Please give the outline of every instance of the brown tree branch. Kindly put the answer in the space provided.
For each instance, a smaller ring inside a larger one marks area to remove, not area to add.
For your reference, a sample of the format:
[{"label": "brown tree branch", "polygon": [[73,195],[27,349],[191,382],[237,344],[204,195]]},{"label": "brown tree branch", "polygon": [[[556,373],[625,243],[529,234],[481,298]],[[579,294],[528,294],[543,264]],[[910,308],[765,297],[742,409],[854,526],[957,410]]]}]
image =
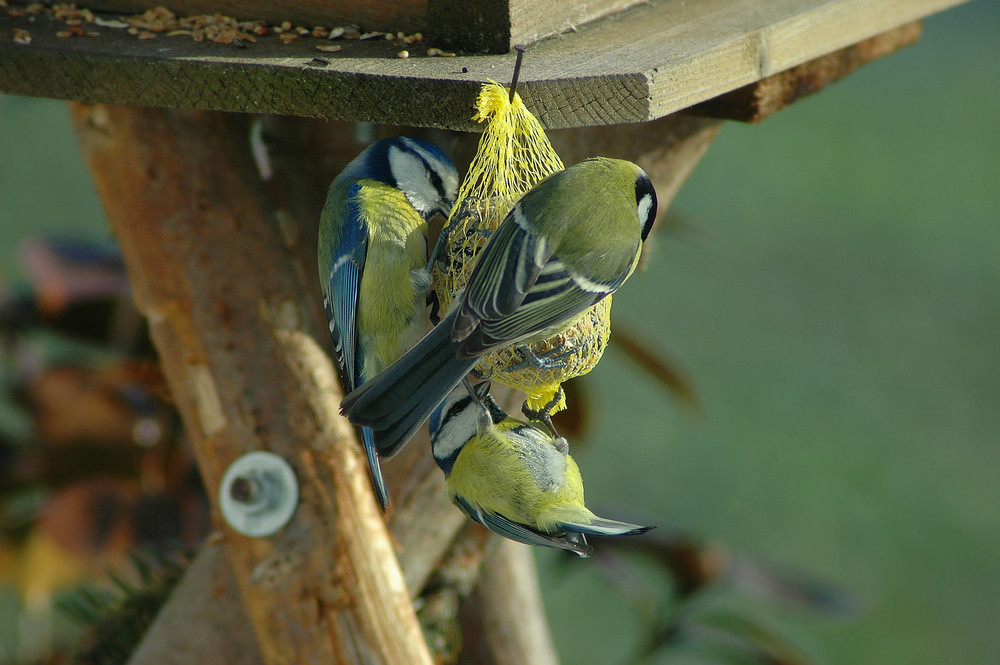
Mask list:
[{"label": "brown tree branch", "polygon": [[463,614],[465,646],[460,663],[480,665],[558,665],[558,657],[554,648],[540,593],[532,550],[529,546],[494,536],[493,546],[483,563],[480,580]]},{"label": "brown tree branch", "polygon": [[129,659],[129,665],[186,665],[215,662],[224,654],[228,661],[242,665],[264,665],[258,645],[240,595],[230,562],[222,543],[203,546],[167,602],[157,616],[154,626]]},{"label": "brown tree branch", "polygon": [[294,467],[300,484],[300,502],[294,520],[271,538],[247,538],[223,527],[228,552],[266,663],[431,663],[384,524],[371,497],[363,461],[348,423],[336,413],[340,394],[329,359],[317,341],[327,332],[314,324],[313,300],[306,296],[253,166],[246,118],[226,114],[74,105],[73,114],[83,150],[128,265],[137,304],[148,318],[170,387],[192,440],[205,484],[214,503],[223,471],[243,452],[270,449]]}]

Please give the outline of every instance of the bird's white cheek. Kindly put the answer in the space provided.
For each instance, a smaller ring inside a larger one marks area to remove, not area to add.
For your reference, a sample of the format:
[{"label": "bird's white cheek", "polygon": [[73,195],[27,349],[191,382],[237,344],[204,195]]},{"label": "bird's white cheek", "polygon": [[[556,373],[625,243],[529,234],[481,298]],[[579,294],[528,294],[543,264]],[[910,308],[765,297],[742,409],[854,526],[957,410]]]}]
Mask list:
[{"label": "bird's white cheek", "polygon": [[651,195],[646,194],[639,200],[638,207],[638,218],[641,225],[647,219],[650,212],[653,201]]},{"label": "bird's white cheek", "polygon": [[[433,439],[433,452],[436,458],[446,459],[463,447],[477,433],[477,419],[476,410],[470,408],[453,415],[444,423],[438,433],[437,437]],[[447,404],[444,410],[447,414]]]}]

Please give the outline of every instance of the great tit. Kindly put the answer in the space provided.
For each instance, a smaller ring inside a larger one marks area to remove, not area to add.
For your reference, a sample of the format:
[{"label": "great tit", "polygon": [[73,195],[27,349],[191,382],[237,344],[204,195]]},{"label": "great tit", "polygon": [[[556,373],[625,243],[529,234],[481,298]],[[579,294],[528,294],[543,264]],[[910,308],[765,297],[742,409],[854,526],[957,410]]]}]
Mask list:
[{"label": "great tit", "polygon": [[[318,265],[324,301],[345,391],[350,392],[382,371],[421,338],[427,327],[426,298],[431,282],[427,251],[427,222],[437,211],[447,217],[457,195],[458,173],[450,159],[435,145],[416,138],[396,137],[376,141],[345,167],[331,184],[319,224]],[[384,511],[388,506],[388,494],[383,480],[372,431],[363,427],[362,436],[377,499]]]},{"label": "great tit", "polygon": [[652,528],[597,517],[585,506],[583,482],[577,465],[570,455],[566,439],[553,437],[547,431],[507,415],[489,393],[489,381],[475,385],[471,394],[464,384],[456,387],[431,415],[429,425],[433,457],[446,476],[446,489],[453,502],[472,519],[500,535],[522,543],[563,549],[585,558],[591,551],[584,534],[607,536],[639,534]]},{"label": "great tit", "polygon": [[347,395],[340,408],[353,422],[372,428],[379,455],[389,457],[396,453],[443,400],[489,350],[551,337],[574,323],[588,308],[618,289],[635,270],[643,243],[652,227],[657,208],[655,191],[646,173],[632,162],[598,156],[546,177],[519,200],[490,238],[470,276],[466,289],[456,298],[442,322],[410,350],[368,383]]}]

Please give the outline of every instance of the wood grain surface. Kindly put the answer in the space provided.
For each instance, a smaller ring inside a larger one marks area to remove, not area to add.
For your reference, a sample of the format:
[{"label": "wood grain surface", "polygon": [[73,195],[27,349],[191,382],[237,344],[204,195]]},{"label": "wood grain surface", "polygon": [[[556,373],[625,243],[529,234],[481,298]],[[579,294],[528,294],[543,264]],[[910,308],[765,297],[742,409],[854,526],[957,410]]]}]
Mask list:
[{"label": "wood grain surface", "polygon": [[[0,18],[0,91],[15,94],[156,107],[211,109],[470,130],[480,129],[469,117],[482,81],[508,82],[513,69],[514,55],[426,56],[429,41],[406,47],[411,57],[397,58],[404,46],[394,41],[339,41],[342,51],[326,54],[315,47],[334,42],[305,36],[285,46],[274,34],[242,47],[161,35],[142,41],[120,29],[96,27],[97,37],[58,38],[55,34],[66,26],[48,16]],[[518,91],[547,128],[642,122],[661,117],[747,85],[963,2],[959,0],[774,0],[752,2],[748,0],[657,0],[585,25],[577,31],[538,42],[527,51]],[[30,44],[14,42],[15,30],[27,30]]]},{"label": "wood grain surface", "polygon": [[282,237],[291,233],[277,223],[250,153],[248,118],[231,114],[75,104],[73,116],[86,160],[122,250],[137,307],[148,319],[161,364],[189,436],[209,496],[215,503],[223,473],[241,454],[262,449],[280,455],[294,468],[301,491],[294,519],[268,538],[248,538],[226,527],[215,506],[215,517],[265,663],[371,663],[429,665],[431,661],[382,516],[372,498],[365,461],[349,424],[338,412],[340,392],[325,345],[329,337],[321,312],[313,269],[306,284]]}]

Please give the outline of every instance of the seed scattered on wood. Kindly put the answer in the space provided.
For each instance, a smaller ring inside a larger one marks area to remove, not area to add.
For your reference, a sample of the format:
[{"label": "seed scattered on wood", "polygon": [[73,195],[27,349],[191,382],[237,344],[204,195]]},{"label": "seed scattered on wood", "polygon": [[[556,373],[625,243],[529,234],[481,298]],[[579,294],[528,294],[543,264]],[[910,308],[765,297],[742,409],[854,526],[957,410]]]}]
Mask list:
[{"label": "seed scattered on wood", "polygon": [[[319,25],[309,28],[300,25],[293,28],[291,21],[283,21],[277,25],[269,25],[263,20],[243,21],[219,13],[183,17],[162,6],[156,6],[139,15],[121,16],[122,20],[98,17],[89,9],[77,7],[75,3],[57,3],[50,5],[36,1],[22,7],[10,7],[9,0],[0,0],[0,8],[6,8],[8,16],[21,17],[46,13],[63,22],[68,29],[56,31],[56,36],[62,38],[86,35],[96,37],[101,33],[84,30],[82,26],[89,23],[108,28],[126,29],[127,33],[143,40],[153,39],[157,33],[164,33],[169,37],[188,37],[197,43],[208,40],[247,48],[247,43],[256,43],[256,37],[277,34],[284,44],[289,44],[299,37],[309,36],[333,40],[342,38],[368,40],[381,38],[387,41],[396,41],[407,46],[424,41],[422,33],[407,34],[402,31],[374,31],[362,33],[358,25],[344,24],[329,28]],[[15,30],[15,41],[23,45],[31,42],[31,34],[24,30]],[[428,50],[428,55],[450,57],[456,54],[433,48]],[[335,52],[341,50],[340,46],[317,46],[318,51]],[[404,59],[410,55],[408,50],[397,51],[397,58]]]},{"label": "seed scattered on wood", "polygon": [[129,27],[128,23],[122,21],[116,20],[112,20],[104,19],[99,17],[95,17],[93,22],[97,25],[102,27],[115,28],[120,29]]}]

